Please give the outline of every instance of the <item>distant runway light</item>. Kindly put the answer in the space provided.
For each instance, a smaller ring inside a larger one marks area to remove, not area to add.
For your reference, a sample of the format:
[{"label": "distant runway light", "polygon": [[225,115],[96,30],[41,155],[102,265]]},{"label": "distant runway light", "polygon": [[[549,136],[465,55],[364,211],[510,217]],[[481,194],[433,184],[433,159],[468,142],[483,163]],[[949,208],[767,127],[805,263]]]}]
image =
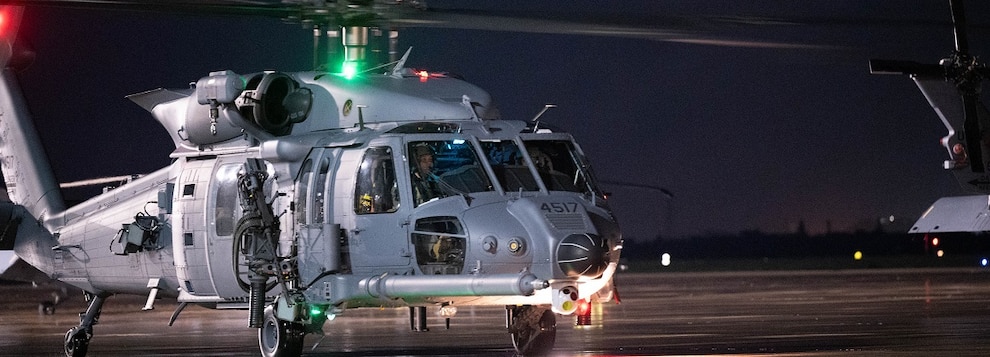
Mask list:
[{"label": "distant runway light", "polygon": [[990,262],[989,260],[988,262],[988,258],[982,258],[980,263],[982,267],[987,267]]},{"label": "distant runway light", "polygon": [[863,257],[863,253],[860,251],[856,251],[853,256],[855,261],[856,259],[857,261],[861,260]]},{"label": "distant runway light", "polygon": [[661,256],[661,265],[665,267],[668,267],[671,263],[671,255],[668,253],[663,253]]},{"label": "distant runway light", "polygon": [[944,256],[944,251],[942,250],[938,250],[936,253],[937,257],[939,257],[940,258]]}]

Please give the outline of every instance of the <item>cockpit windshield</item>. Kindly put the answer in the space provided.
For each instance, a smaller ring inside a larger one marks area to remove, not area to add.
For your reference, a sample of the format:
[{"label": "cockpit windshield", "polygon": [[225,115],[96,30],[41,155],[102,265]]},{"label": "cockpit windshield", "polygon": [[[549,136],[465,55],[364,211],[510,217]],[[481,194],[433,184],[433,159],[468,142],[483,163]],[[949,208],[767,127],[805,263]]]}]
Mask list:
[{"label": "cockpit windshield", "polygon": [[[505,192],[539,191],[541,180],[548,191],[563,191],[594,195],[598,192],[588,164],[573,142],[565,139],[551,140],[523,140],[525,148],[520,147],[514,139],[483,139],[478,142],[480,147],[465,139],[444,140],[424,140],[407,142],[407,151],[412,190],[415,206],[435,199],[478,192],[494,191],[493,180],[497,181]],[[526,154],[535,167],[536,177],[526,161]],[[485,160],[491,169],[492,177],[485,167]]]},{"label": "cockpit windshield", "polygon": [[563,140],[526,140],[525,146],[533,163],[536,167],[541,179],[550,191],[566,191],[590,194],[598,192],[597,187],[592,177],[589,166],[583,156],[576,149],[571,141]]},{"label": "cockpit windshield", "polygon": [[525,191],[538,191],[539,187],[536,180],[531,172],[524,159],[521,151],[514,141],[510,140],[481,140],[481,147],[494,173],[496,178],[506,192]]},{"label": "cockpit windshield", "polygon": [[454,195],[495,190],[471,143],[462,139],[453,140],[423,141],[413,141],[408,144],[410,171],[415,206],[434,199]]}]

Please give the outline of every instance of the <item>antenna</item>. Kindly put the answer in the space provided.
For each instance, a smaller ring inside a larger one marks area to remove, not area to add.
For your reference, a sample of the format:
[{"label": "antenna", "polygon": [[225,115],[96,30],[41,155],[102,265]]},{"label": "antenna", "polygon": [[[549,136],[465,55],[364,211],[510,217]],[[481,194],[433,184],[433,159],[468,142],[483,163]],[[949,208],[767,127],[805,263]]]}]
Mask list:
[{"label": "antenna", "polygon": [[482,122],[482,119],[478,115],[475,109],[476,105],[480,103],[470,101],[470,97],[466,95],[462,95],[462,99],[461,104],[471,113],[472,117],[475,121]]},{"label": "antenna", "polygon": [[412,48],[413,47],[409,47],[402,57],[396,62],[391,72],[391,76],[401,76],[404,69],[404,65],[406,62],[411,52]]},{"label": "antenna", "polygon": [[357,105],[358,113],[358,122],[359,130],[364,130],[365,128],[365,124],[363,116],[363,108],[364,108],[368,107],[365,105]]},{"label": "antenna", "polygon": [[531,121],[532,124],[533,122],[533,127],[532,132],[534,133],[538,131],[540,122],[539,119],[543,114],[551,108],[555,108],[558,106],[554,104],[545,104],[545,105],[535,116]]}]

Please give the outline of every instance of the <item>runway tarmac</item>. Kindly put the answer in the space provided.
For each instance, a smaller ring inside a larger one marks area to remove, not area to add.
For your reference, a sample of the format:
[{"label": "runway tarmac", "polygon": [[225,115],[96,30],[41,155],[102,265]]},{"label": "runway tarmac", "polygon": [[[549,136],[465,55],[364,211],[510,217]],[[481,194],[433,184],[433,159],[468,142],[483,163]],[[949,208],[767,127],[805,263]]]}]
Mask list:
[{"label": "runway tarmac", "polygon": [[[573,317],[559,317],[555,356],[693,355],[857,356],[866,355],[903,356],[990,356],[990,269],[931,269],[717,273],[619,274],[616,279],[622,303],[596,306],[593,327],[573,327]],[[313,349],[320,336],[307,336],[305,356],[513,356],[511,343],[505,330],[503,308],[461,308],[447,331],[441,318],[431,318],[428,332],[411,332],[407,309],[366,309],[349,311],[324,326],[327,336]],[[154,311],[141,311],[144,297],[115,296],[108,300],[90,347],[90,356],[140,355],[145,356],[258,356],[256,331],[247,327],[247,311],[218,311],[195,307],[187,308],[172,327],[166,326],[176,302],[159,299]],[[43,316],[37,312],[37,301],[46,298],[50,290],[0,284],[0,355],[25,356],[61,356],[63,334],[78,322],[77,312],[84,310],[83,298],[75,296],[59,306],[55,315]]]}]

